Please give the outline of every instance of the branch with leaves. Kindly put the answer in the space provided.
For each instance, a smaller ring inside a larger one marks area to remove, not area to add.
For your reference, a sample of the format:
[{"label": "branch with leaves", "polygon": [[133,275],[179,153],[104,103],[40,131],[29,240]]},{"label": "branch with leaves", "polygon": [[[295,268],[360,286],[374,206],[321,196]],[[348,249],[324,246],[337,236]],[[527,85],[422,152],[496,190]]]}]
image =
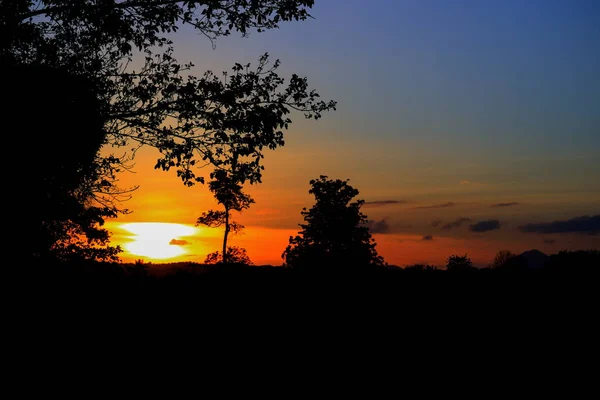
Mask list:
[{"label": "branch with leaves", "polygon": [[[205,180],[197,171],[205,165],[232,171],[232,153],[238,154],[239,169],[246,169],[244,176],[252,183],[261,182],[263,149],[274,149],[284,144],[283,133],[292,121],[290,115],[294,110],[309,118],[319,119],[323,112],[336,109],[335,101],[321,101],[317,92],[309,89],[306,79],[293,74],[287,81],[277,74],[279,61],[270,62],[268,54],[261,56],[256,66],[235,64],[231,71],[220,76],[210,71],[199,77],[184,74],[194,66],[190,63],[180,63],[174,56],[174,45],[169,35],[184,25],[190,25],[212,40],[236,31],[245,36],[251,32],[277,28],[281,22],[306,20],[315,0],[206,0],[202,1],[140,0],[121,1],[107,0],[41,0],[3,3],[0,7],[3,43],[0,55],[3,63],[42,63],[61,67],[93,79],[103,102],[103,114],[106,120],[107,145],[116,147],[149,145],[158,149],[163,156],[156,163],[156,169],[168,170],[175,168],[180,179],[188,186]],[[134,54],[143,56],[143,65],[137,70],[132,67]]]}]

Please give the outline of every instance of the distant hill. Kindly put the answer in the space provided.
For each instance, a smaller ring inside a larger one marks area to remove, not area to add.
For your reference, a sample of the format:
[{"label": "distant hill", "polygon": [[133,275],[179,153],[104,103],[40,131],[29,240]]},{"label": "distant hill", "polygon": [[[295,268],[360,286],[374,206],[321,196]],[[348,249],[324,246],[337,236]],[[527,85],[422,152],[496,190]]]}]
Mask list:
[{"label": "distant hill", "polygon": [[522,253],[516,257],[520,265],[522,265],[528,269],[540,269],[544,267],[548,264],[550,260],[550,256],[536,249],[532,249]]}]

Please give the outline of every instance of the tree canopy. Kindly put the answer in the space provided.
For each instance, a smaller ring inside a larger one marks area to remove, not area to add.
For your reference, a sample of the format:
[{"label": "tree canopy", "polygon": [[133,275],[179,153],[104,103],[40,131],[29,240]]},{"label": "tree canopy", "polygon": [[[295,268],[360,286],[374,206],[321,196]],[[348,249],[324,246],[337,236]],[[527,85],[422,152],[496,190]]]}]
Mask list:
[{"label": "tree canopy", "polygon": [[[264,148],[273,149],[284,144],[283,132],[292,122],[288,115],[294,110],[304,113],[306,118],[319,118],[324,111],[335,109],[335,102],[320,101],[318,93],[308,88],[307,80],[294,74],[287,82],[276,73],[280,61],[270,62],[267,53],[260,57],[256,65],[238,63],[221,75],[208,71],[201,76],[185,74],[193,65],[179,62],[174,56],[175,45],[169,35],[184,25],[191,26],[211,41],[236,31],[245,37],[252,30],[260,31],[276,28],[281,22],[307,19],[314,0],[213,0],[191,1],[155,0],[83,0],[75,2],[68,0],[2,1],[0,16],[2,46],[0,53],[2,64],[42,64],[58,66],[96,80],[104,116],[107,144],[119,147],[149,145],[157,148],[162,154],[155,167],[165,170],[176,168],[178,176],[188,185],[204,180],[195,167],[209,165],[227,169],[234,163],[252,183],[260,181]],[[144,58],[141,67],[135,70],[131,65],[134,57]]]},{"label": "tree canopy", "polygon": [[350,201],[359,194],[359,191],[348,184],[348,180],[331,180],[322,175],[319,179],[314,179],[309,182],[312,187],[308,192],[315,196],[315,203],[310,210],[303,208],[302,215],[306,224],[299,224],[302,229],[297,237],[290,237],[289,244],[282,255],[286,266],[303,269],[338,268],[344,268],[385,265],[383,258],[377,254],[375,242],[370,233],[367,224],[367,218],[360,210],[365,200]]},{"label": "tree canopy", "polygon": [[502,268],[506,268],[510,266],[515,263],[515,258],[518,256],[507,250],[500,250],[495,256],[493,260],[490,264],[489,267],[493,269]]},{"label": "tree canopy", "polygon": [[473,263],[466,253],[464,256],[453,255],[448,257],[446,267],[447,271],[452,271],[456,272],[469,271],[474,269]]}]

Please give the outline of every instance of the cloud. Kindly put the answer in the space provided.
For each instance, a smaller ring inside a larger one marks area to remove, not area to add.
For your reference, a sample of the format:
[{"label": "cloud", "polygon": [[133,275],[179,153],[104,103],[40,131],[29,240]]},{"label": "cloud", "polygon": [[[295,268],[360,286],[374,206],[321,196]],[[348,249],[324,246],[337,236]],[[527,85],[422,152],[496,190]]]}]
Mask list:
[{"label": "cloud", "polygon": [[487,220],[476,222],[476,223],[469,226],[469,228],[472,232],[476,232],[480,233],[495,230],[500,229],[500,221],[498,220],[493,219],[491,220]]},{"label": "cloud", "polygon": [[545,244],[552,245],[556,243],[556,240],[550,239],[544,239],[543,242]]},{"label": "cloud", "polygon": [[426,235],[422,237],[422,240],[425,241],[429,241],[433,240],[433,236],[431,235]]},{"label": "cloud", "polygon": [[473,221],[469,218],[463,217],[461,217],[452,222],[446,224],[442,226],[442,229],[449,230],[460,227],[463,223]]},{"label": "cloud", "polygon": [[365,202],[364,205],[366,207],[378,207],[396,204],[405,204],[406,202],[407,201],[399,200],[378,200],[380,201],[375,201]]},{"label": "cloud", "polygon": [[446,203],[433,205],[425,206],[413,207],[416,209],[431,209],[444,208],[451,207],[456,205],[456,203],[452,202],[448,202]]},{"label": "cloud", "polygon": [[549,234],[568,233],[578,233],[592,235],[598,235],[600,232],[600,214],[593,216],[586,216],[576,217],[568,220],[556,221],[545,223],[533,223],[520,226],[519,231],[527,233]]},{"label": "cloud", "polygon": [[382,234],[389,233],[390,231],[390,227],[385,218],[379,221],[375,221],[371,220],[367,221],[367,226],[369,229],[370,233],[375,234]]},{"label": "cloud", "polygon": [[507,207],[519,205],[521,204],[517,202],[508,202],[506,203],[500,203],[492,204],[490,207],[496,208],[501,207]]},{"label": "cloud", "polygon": [[441,225],[442,221],[441,219],[437,219],[433,221],[432,220],[431,226],[434,227],[439,227],[437,226]]},{"label": "cloud", "polygon": [[189,244],[189,242],[185,240],[173,239],[169,242],[169,245],[184,246]]}]

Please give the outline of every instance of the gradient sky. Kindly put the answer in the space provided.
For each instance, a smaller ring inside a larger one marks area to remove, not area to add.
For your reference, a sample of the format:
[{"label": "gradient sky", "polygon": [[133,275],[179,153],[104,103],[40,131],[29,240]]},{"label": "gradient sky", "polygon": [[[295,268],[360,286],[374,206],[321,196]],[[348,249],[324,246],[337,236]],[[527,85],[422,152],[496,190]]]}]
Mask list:
[{"label": "gradient sky", "polygon": [[[498,250],[507,249],[517,253],[534,247],[550,254],[561,249],[600,248],[598,220],[577,220],[562,224],[542,224],[600,214],[600,2],[594,0],[444,0],[317,0],[310,21],[285,24],[278,30],[244,37],[233,36],[217,40],[215,50],[205,38],[186,28],[175,36],[178,60],[195,63],[195,73],[228,70],[236,62],[255,63],[264,51],[282,61],[281,75],[305,75],[324,98],[338,100],[338,110],[315,122],[296,115],[283,148],[266,152],[263,184],[247,189],[257,202],[238,219],[247,226],[245,235],[233,237],[230,244],[246,247],[254,263],[279,265],[289,236],[297,231],[301,209],[312,205],[308,181],[321,175],[349,180],[368,203],[362,210],[372,221],[379,252],[392,265],[426,262],[442,265],[450,254],[467,254],[479,265],[487,264]],[[173,172],[154,171],[154,149],[139,152],[133,174],[121,175],[121,185],[141,185],[125,205],[134,212],[108,224],[115,244],[131,243],[133,233],[122,228],[121,223],[167,222],[192,225],[201,213],[215,205],[206,186],[183,187]],[[202,229],[153,239],[182,248],[185,254],[164,261],[190,260],[202,262],[208,252],[218,250],[221,230]],[[145,257],[127,252],[121,257],[125,261]],[[534,224],[524,233],[519,227]]]}]

